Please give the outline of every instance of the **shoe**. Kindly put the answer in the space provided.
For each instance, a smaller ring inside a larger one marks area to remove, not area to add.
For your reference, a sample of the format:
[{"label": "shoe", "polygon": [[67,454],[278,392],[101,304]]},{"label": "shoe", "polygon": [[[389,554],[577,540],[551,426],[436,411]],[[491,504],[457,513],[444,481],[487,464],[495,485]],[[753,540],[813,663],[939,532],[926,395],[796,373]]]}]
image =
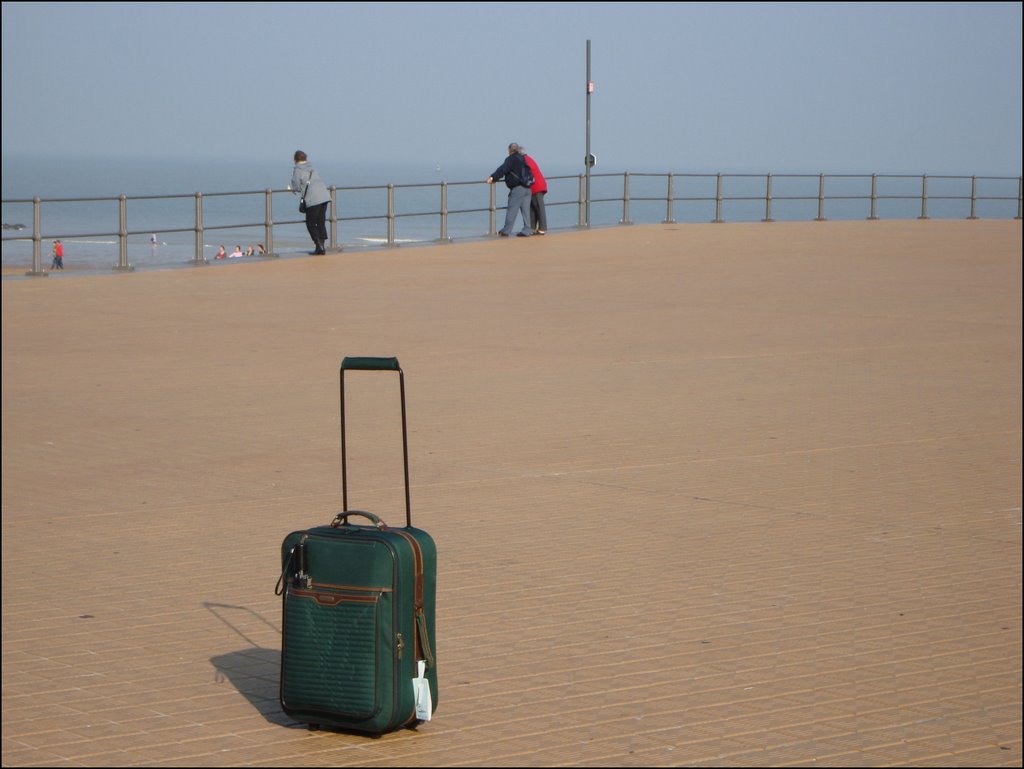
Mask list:
[{"label": "shoe", "polygon": [[529,237],[530,235],[530,233],[521,232],[517,234],[517,237]]},{"label": "shoe", "polygon": [[509,237],[509,234],[501,231],[499,231],[498,234],[501,237]]},{"label": "shoe", "polygon": [[537,230],[536,229],[535,234],[540,235],[545,235],[546,233],[546,231],[542,230]]}]

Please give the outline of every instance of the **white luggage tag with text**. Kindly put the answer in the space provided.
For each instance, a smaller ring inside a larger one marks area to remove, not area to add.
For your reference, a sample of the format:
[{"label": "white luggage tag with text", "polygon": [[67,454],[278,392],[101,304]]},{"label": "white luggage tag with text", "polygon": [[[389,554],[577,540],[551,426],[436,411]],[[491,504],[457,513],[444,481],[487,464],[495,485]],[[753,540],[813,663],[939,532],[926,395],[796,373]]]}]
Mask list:
[{"label": "white luggage tag with text", "polygon": [[429,682],[424,676],[425,675],[426,663],[422,660],[418,662],[418,669],[419,677],[413,679],[415,710],[415,717],[420,720],[425,721],[431,720],[432,708],[432,700]]}]

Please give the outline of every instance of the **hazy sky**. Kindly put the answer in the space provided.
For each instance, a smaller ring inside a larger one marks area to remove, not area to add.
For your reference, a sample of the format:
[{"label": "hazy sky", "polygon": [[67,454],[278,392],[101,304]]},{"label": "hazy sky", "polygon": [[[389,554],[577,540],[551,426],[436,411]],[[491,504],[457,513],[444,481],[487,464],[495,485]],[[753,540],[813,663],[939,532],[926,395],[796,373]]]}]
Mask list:
[{"label": "hazy sky", "polygon": [[585,48],[592,40],[592,146],[602,171],[865,172],[1002,175],[1021,174],[1022,118],[1022,16],[1020,3],[194,3],[2,3],[2,148],[4,155],[111,155],[178,158],[289,158],[301,146],[313,159],[479,166],[486,172],[498,164],[509,141],[521,142],[550,169],[581,171],[585,136]]}]

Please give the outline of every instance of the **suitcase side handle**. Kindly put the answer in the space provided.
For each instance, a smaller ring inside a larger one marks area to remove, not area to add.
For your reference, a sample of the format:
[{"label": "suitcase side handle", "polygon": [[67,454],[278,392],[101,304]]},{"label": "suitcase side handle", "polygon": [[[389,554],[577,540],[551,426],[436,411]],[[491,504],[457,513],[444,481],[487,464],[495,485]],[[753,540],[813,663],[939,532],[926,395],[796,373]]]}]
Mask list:
[{"label": "suitcase side handle", "polygon": [[404,382],[404,374],[396,357],[345,357],[342,362],[339,373],[342,473],[343,510],[348,512],[347,489],[347,465],[345,403],[345,370],[378,371],[396,371],[399,375],[401,406],[404,473],[405,481],[406,527],[411,528],[411,514],[406,405]]}]

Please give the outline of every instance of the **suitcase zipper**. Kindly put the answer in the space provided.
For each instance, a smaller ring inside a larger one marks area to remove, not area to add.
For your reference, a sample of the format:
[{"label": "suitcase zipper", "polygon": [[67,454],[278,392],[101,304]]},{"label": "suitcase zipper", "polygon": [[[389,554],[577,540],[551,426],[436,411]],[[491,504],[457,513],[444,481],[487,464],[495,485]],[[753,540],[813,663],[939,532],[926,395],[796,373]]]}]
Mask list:
[{"label": "suitcase zipper", "polygon": [[421,547],[415,537],[407,532],[396,529],[389,529],[390,532],[399,535],[409,543],[414,557],[414,640],[418,641],[422,656],[430,668],[434,667],[434,659],[428,634],[424,608],[424,562]]},{"label": "suitcase zipper", "polygon": [[307,575],[302,583],[288,586],[289,594],[315,599],[318,604],[326,606],[335,606],[339,604],[348,602],[359,603],[377,603],[385,593],[394,592],[390,587],[341,585],[315,582]]},{"label": "suitcase zipper", "polygon": [[339,585],[328,583],[310,582],[309,589],[320,588],[330,590],[360,593],[389,593],[394,591],[391,587]]},{"label": "suitcase zipper", "polygon": [[297,597],[312,598],[318,604],[324,606],[337,606],[344,603],[369,603],[374,604],[378,603],[384,590],[357,594],[332,591],[317,590],[316,585],[308,589],[300,587],[289,586],[287,590],[289,595]]}]

